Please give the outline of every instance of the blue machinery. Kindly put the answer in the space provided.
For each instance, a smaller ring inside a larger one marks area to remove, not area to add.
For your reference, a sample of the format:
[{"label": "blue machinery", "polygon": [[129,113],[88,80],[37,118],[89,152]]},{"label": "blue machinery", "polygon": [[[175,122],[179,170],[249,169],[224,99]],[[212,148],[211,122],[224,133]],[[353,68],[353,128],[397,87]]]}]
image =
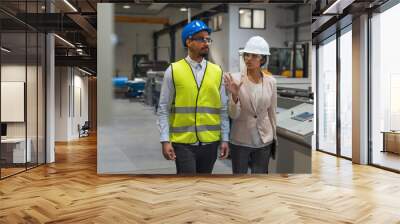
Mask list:
[{"label": "blue machinery", "polygon": [[121,77],[113,77],[113,84],[116,96],[121,95],[124,97],[139,97],[143,95],[145,87],[145,80],[140,78],[136,78],[135,80],[128,80],[128,78],[124,76],[119,76]]},{"label": "blue machinery", "polygon": [[128,89],[127,96],[130,97],[139,97],[143,95],[145,87],[145,81],[142,79],[134,79],[136,80],[131,80],[127,82]]}]

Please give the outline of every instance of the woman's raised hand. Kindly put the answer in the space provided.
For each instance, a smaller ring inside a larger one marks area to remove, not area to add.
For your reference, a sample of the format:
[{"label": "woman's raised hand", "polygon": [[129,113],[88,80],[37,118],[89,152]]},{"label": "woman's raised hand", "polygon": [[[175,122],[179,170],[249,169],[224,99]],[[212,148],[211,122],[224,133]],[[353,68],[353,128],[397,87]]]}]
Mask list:
[{"label": "woman's raised hand", "polygon": [[242,81],[239,83],[238,83],[235,81],[230,73],[226,73],[225,75],[224,73],[224,81],[225,87],[232,95],[234,99],[238,97],[240,89],[243,83],[243,81]]}]

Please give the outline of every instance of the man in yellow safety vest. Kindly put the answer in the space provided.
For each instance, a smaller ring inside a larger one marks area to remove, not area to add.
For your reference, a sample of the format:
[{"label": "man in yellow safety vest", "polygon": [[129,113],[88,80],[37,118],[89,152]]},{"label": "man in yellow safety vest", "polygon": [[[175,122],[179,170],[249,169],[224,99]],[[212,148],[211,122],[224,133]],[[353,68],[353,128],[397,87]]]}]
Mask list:
[{"label": "man in yellow safety vest", "polygon": [[209,46],[211,43],[210,35],[211,31],[201,20],[195,20],[183,27],[182,36],[183,45],[188,48],[188,56],[185,58],[171,64],[167,69],[165,73],[161,91],[158,112],[159,118],[158,122],[161,134],[160,140],[162,144],[162,152],[165,158],[169,160],[175,160],[176,168],[178,174],[212,173],[213,168],[218,154],[218,146],[220,146],[220,158],[223,159],[227,158],[229,151],[228,143],[229,137],[229,120],[227,112],[227,98],[222,79],[222,69],[217,65],[210,62],[205,59],[209,51]]}]

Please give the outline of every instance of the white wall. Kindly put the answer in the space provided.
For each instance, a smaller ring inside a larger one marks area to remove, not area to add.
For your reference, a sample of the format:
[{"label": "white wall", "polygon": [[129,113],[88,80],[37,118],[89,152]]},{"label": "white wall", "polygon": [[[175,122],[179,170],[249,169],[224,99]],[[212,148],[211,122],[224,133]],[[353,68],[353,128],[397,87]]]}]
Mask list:
[{"label": "white wall", "polygon": [[[162,47],[158,52],[158,60],[164,60],[168,62],[170,62],[170,55],[172,50],[170,42],[170,36],[168,33],[160,36],[158,40],[158,47]],[[187,51],[184,47],[181,39],[181,35],[182,29],[178,29],[175,34],[175,59],[176,61],[181,59],[187,56]]]},{"label": "white wall", "polygon": [[211,35],[213,42],[210,47],[209,58],[209,60],[216,64],[220,65],[223,70],[223,71],[227,71],[229,67],[229,57],[226,56],[229,54],[229,21],[229,14],[227,13],[221,13],[223,14],[218,14],[223,16],[222,22],[222,26],[220,31],[213,32]]},{"label": "white wall", "polygon": [[[301,23],[304,22],[310,22],[311,24],[311,14],[312,16],[311,5],[309,4],[302,4],[299,8],[299,21],[297,21]],[[311,30],[311,25],[306,25],[308,26],[303,26],[298,28],[299,33],[298,37],[298,41],[311,41],[312,37]]]},{"label": "white wall", "polygon": [[161,35],[158,39],[158,60],[162,61],[166,61],[169,62],[170,58],[171,47],[170,43],[170,39],[169,35]]},{"label": "white wall", "polygon": [[183,29],[179,29],[178,31],[177,29],[175,40],[175,44],[176,48],[175,53],[175,59],[178,60],[183,58],[187,56],[187,50],[184,46],[181,38],[182,32]]},{"label": "white wall", "polygon": [[[164,48],[159,49],[158,54],[158,60],[164,60],[170,63],[170,58],[169,56],[171,51],[170,36],[168,33],[160,36],[158,40],[158,46]],[[184,47],[181,38],[181,33],[183,28],[181,28],[176,31],[175,36],[175,59],[178,60],[183,58],[187,56],[187,51]],[[171,24],[177,23],[187,18],[187,12],[180,12],[179,9],[169,9],[168,11],[164,11],[162,15],[169,18]],[[191,15],[193,16],[197,14],[206,9],[211,8],[216,6],[216,4],[206,4],[200,9],[191,9]]]},{"label": "white wall", "polygon": [[25,82],[25,76],[26,72],[25,69],[26,69],[25,65],[22,65],[15,64],[11,65],[2,65],[1,68],[1,81],[20,81]]},{"label": "white wall", "polygon": [[[129,23],[115,22],[115,32],[119,39],[119,43],[115,49],[115,68],[119,75],[124,75],[131,78],[132,70],[132,54],[148,54],[151,61],[154,57],[153,52],[153,33],[157,31],[162,30],[165,26],[158,24],[151,24]],[[187,18],[187,13],[179,11],[179,8],[166,8],[159,13],[156,17],[163,18],[168,18],[170,24],[174,24]],[[168,32],[167,34],[161,35],[158,40],[158,46],[163,48],[158,48],[158,60],[164,60],[169,62],[171,49],[170,38]],[[187,56],[182,45],[180,36],[182,30],[178,30],[176,34],[176,58],[178,59]],[[192,9],[192,15],[196,14],[201,10],[197,9]],[[151,17],[142,15],[139,17]]]},{"label": "white wall", "polygon": [[[31,75],[33,74],[36,75],[36,67],[30,66],[25,67],[25,65],[15,64],[7,64],[1,66],[1,81],[5,81],[5,82],[9,81],[14,82],[14,81],[26,83],[26,74]],[[7,137],[25,137],[25,132],[26,122],[8,122],[7,129]],[[34,114],[29,110],[27,109],[29,113],[27,114],[29,123],[28,128],[28,137],[33,124],[31,123],[36,117],[36,113]],[[28,96],[27,103],[29,103],[36,99],[36,89],[34,89],[34,92],[28,91],[27,96]],[[1,110],[5,110],[8,108],[1,108]],[[27,78],[31,81],[31,76]],[[26,90],[32,90],[30,88]],[[36,104],[35,107],[36,109]]]},{"label": "white wall", "polygon": [[[73,113],[72,126],[71,135],[72,133],[73,138],[75,138],[79,137],[79,133],[77,128],[78,124],[81,126],[86,122],[84,121],[88,121],[88,77],[86,76],[81,76],[83,75],[79,71],[75,70],[74,81],[74,88],[75,90],[74,95],[75,93],[74,100],[74,107],[75,113]],[[79,96],[80,94],[80,98],[79,100]]]},{"label": "white wall", "polygon": [[68,141],[68,128],[69,106],[69,86],[70,82],[69,67],[56,67],[55,70],[55,141]]},{"label": "white wall", "polygon": [[[77,69],[69,67],[56,67],[55,94],[55,141],[67,141],[79,138],[77,124],[83,125],[88,119],[88,78],[85,76]],[[77,105],[82,105],[82,117],[81,114]],[[77,102],[79,101],[78,95],[79,89],[81,95],[80,99],[81,103]]]},{"label": "white wall", "polygon": [[[275,26],[287,23],[292,23],[293,19],[293,12],[289,10],[283,9],[275,5],[270,5],[256,6],[251,7],[247,4],[233,4],[229,6],[229,48],[229,72],[235,72],[239,71],[239,53],[238,55],[239,48],[243,48],[248,39],[253,36],[258,35],[263,37],[268,43],[272,47],[285,47],[285,41],[291,41],[293,38],[293,29],[280,29]],[[239,29],[239,8],[247,8],[266,9],[266,29]]]},{"label": "white wall", "polygon": [[121,23],[117,22],[119,23],[115,23],[115,32],[118,38],[119,43],[116,47],[115,51],[116,57],[115,63],[116,69],[119,75],[123,75],[131,78],[132,72],[132,58],[133,54],[149,54],[149,59],[153,60],[153,32],[157,31],[162,29],[162,25],[150,24],[143,24]]},{"label": "white wall", "polygon": [[[20,113],[26,112],[26,121],[24,118],[22,122],[7,122],[7,137],[13,138],[14,137],[25,137],[25,135],[30,139],[33,162],[34,160],[36,162],[37,153],[39,153],[39,163],[44,163],[44,153],[45,148],[44,135],[45,133],[44,128],[45,122],[44,111],[44,92],[45,94],[44,85],[44,75],[41,67],[22,64],[14,63],[10,64],[6,63],[1,66],[1,82],[24,82],[26,86],[26,98],[24,102],[22,102],[22,108],[18,108]],[[3,107],[1,110],[13,113],[13,111],[6,111],[12,109]],[[20,94],[24,94],[24,90],[20,90]],[[2,98],[7,98],[7,95],[2,95]],[[51,162],[51,156],[47,162]],[[48,153],[51,153],[50,149]]]}]

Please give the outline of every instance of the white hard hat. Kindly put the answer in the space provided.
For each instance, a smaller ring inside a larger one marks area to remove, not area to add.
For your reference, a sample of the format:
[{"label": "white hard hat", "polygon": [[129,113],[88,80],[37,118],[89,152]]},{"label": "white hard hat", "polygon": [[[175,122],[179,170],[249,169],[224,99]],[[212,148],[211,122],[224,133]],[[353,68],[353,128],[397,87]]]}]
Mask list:
[{"label": "white hard hat", "polygon": [[249,53],[263,55],[270,55],[270,52],[269,45],[265,40],[265,39],[259,36],[253,36],[255,37],[251,37],[247,42],[244,49],[240,51],[240,53],[245,52],[245,53]]}]

